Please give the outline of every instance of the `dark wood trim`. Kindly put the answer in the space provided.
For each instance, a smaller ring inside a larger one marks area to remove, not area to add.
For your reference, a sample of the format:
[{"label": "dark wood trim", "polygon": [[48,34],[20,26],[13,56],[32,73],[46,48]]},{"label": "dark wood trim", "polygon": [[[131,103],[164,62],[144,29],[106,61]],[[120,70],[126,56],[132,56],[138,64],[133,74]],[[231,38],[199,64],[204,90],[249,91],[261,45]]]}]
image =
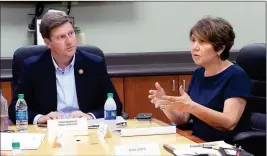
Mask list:
[{"label": "dark wood trim", "polygon": [[[198,66],[196,65],[191,63],[184,64],[186,63],[179,63],[175,64],[157,64],[137,65],[124,65],[112,66],[108,66],[107,69],[109,76],[113,78],[116,77],[128,77],[147,76],[153,76],[182,75],[191,75],[196,68],[197,70]],[[11,81],[12,79],[12,70],[10,69],[1,69],[0,72],[1,77],[1,81]]]},{"label": "dark wood trim", "polygon": [[[194,63],[192,59],[190,51],[169,51],[164,52],[160,52],[128,53],[110,53],[104,54],[108,72],[111,77],[119,77],[140,76],[152,76],[171,75],[192,74],[197,67]],[[12,80],[12,57],[0,57],[1,81],[8,81]],[[231,50],[229,60],[232,61],[236,60],[238,54],[238,50]]]},{"label": "dark wood trim", "polygon": [[[122,53],[108,53],[104,54],[106,63],[108,67],[111,66],[127,66],[138,65],[143,66],[141,65],[162,64],[178,64],[183,63],[190,64],[194,64],[190,51],[167,51],[163,52],[150,52]],[[12,57],[2,57],[0,58],[1,62],[1,69],[11,69],[12,67]],[[236,58],[238,54],[238,50],[231,50],[229,60],[232,61],[236,60]]]},{"label": "dark wood trim", "polygon": [[[204,143],[205,141],[197,137],[192,135],[192,131],[184,131],[177,128],[176,130],[176,134],[177,133],[197,143]],[[159,120],[153,118],[152,121],[162,126],[168,126],[170,125]]]}]

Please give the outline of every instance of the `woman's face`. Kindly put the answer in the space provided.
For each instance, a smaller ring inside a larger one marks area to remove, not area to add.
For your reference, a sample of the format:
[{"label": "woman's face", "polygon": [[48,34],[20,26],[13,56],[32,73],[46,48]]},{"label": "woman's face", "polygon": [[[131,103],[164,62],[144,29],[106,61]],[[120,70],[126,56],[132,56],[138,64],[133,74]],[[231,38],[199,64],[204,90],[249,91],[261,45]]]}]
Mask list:
[{"label": "woman's face", "polygon": [[218,59],[218,52],[215,51],[211,43],[206,42],[200,38],[195,37],[197,36],[192,35],[190,39],[191,41],[191,52],[193,60],[194,61],[196,65],[203,66],[205,67],[206,66],[210,64],[215,60]]}]

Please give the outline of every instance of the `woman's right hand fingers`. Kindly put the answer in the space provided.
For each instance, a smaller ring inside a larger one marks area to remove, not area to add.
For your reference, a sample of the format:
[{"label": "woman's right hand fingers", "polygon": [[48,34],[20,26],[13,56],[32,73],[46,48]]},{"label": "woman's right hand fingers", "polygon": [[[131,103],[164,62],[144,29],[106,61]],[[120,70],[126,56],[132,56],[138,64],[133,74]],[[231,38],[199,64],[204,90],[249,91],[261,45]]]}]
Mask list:
[{"label": "woman's right hand fingers", "polygon": [[149,94],[151,95],[148,95],[148,98],[152,100],[150,102],[153,104],[155,104],[155,108],[159,107],[158,106],[157,103],[157,99],[161,99],[162,96],[166,94],[165,93],[163,89],[157,81],[155,84],[155,86],[157,90],[149,90]]},{"label": "woman's right hand fingers", "polygon": [[155,90],[149,90],[149,94],[151,94],[147,96],[149,97],[147,98],[152,99],[154,98],[157,91]]},{"label": "woman's right hand fingers", "polygon": [[150,99],[153,99],[154,97],[154,95],[148,95],[149,100]]},{"label": "woman's right hand fingers", "polygon": [[154,95],[156,92],[156,90],[149,90],[149,94],[150,94]]},{"label": "woman's right hand fingers", "polygon": [[163,89],[157,81],[155,84],[155,86],[159,92],[160,91],[163,90]]}]

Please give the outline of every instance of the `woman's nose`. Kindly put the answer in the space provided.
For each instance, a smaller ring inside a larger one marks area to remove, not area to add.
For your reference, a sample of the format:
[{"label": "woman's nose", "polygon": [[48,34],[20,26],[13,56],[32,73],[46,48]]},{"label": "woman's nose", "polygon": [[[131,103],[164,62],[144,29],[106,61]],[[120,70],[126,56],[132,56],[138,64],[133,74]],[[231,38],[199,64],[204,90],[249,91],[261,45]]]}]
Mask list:
[{"label": "woman's nose", "polygon": [[192,45],[192,49],[197,50],[199,49],[199,45],[197,41],[195,42],[193,42]]}]

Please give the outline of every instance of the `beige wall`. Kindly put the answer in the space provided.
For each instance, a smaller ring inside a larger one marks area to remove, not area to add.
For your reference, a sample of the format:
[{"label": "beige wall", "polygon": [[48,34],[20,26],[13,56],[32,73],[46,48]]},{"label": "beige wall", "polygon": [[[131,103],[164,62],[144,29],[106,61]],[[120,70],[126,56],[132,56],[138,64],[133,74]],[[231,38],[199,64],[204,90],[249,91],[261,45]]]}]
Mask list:
[{"label": "beige wall", "polygon": [[[79,2],[78,5],[74,5],[71,10],[71,15],[75,17],[75,22],[82,30],[85,35],[85,43],[95,45],[101,48],[105,53],[146,52],[178,51],[189,50],[189,43],[188,34],[191,27],[201,18],[205,15],[219,16],[228,20],[233,26],[236,33],[236,41],[233,49],[241,48],[243,45],[254,42],[265,42],[265,7],[264,2]],[[33,17],[27,15],[35,11],[35,6],[32,4],[25,4],[6,2],[1,5],[1,57],[12,57],[14,51],[21,46],[34,44],[33,33],[27,31],[27,27]],[[45,12],[49,8],[64,8],[60,3],[56,4],[45,4]]]}]

